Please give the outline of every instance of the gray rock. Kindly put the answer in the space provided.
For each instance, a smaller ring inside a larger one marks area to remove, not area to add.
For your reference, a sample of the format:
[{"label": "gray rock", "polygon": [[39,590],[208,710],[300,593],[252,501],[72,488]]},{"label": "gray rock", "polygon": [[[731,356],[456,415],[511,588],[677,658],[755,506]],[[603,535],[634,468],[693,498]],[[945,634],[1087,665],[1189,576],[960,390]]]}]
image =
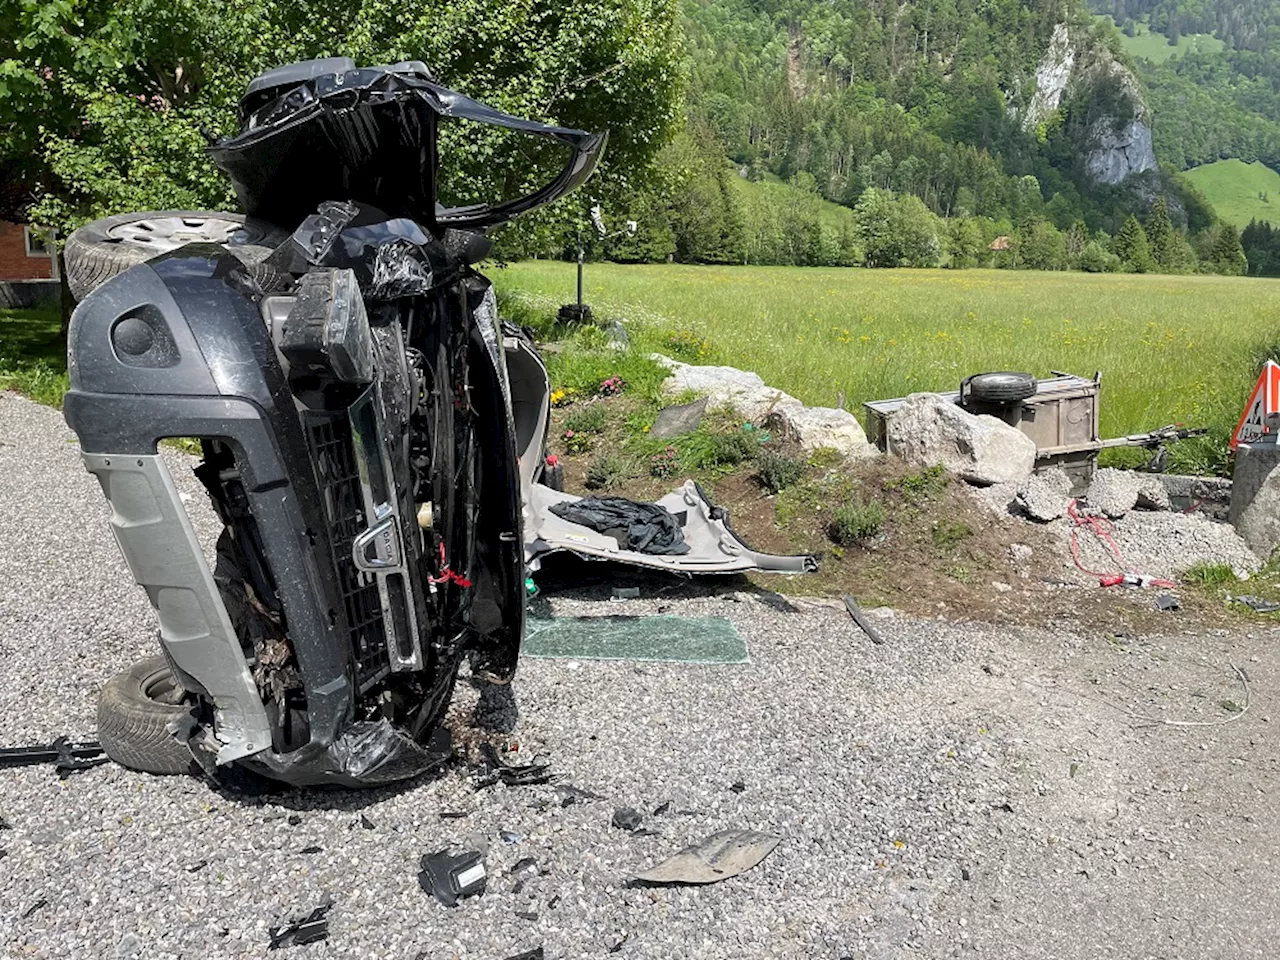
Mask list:
[{"label": "gray rock", "polygon": [[1276,467],[1268,474],[1249,505],[1239,514],[1234,525],[1239,534],[1252,551],[1260,557],[1268,558],[1280,543],[1280,467]]},{"label": "gray rock", "polygon": [[1171,501],[1169,493],[1166,487],[1155,475],[1140,478],[1135,506],[1139,509],[1148,510],[1171,510]]},{"label": "gray rock", "polygon": [[1133,175],[1153,169],[1156,165],[1150,127],[1143,121],[1136,118],[1117,126],[1112,117],[1102,117],[1090,130],[1091,145],[1085,160],[1086,172],[1094,182],[1109,185],[1119,184]]},{"label": "gray rock", "polygon": [[707,397],[701,397],[691,403],[666,407],[659,413],[650,430],[650,437],[666,439],[682,435],[696,430],[700,424],[708,404]]},{"label": "gray rock", "polygon": [[1098,509],[1106,516],[1113,520],[1124,516],[1135,507],[1144,478],[1131,472],[1109,468],[1104,468],[1097,471],[1085,497],[1088,503]]},{"label": "gray rock", "polygon": [[117,942],[115,953],[116,957],[125,960],[129,958],[135,957],[141,954],[143,947],[142,943],[135,934],[128,932]]},{"label": "gray rock", "polygon": [[807,407],[789,394],[768,386],[757,374],[726,366],[706,366],[685,364],[655,353],[651,358],[667,367],[672,373],[664,385],[664,391],[671,395],[693,392],[705,397],[713,407],[730,407],[746,419],[758,422],[768,419],[793,438],[808,452],[823,447],[835,449],[847,458],[869,458],[877,455],[876,449],[869,443],[861,426],[853,415],[847,411],[823,407]]},{"label": "gray rock", "polygon": [[1057,519],[1065,514],[1069,503],[1072,484],[1070,477],[1059,467],[1054,467],[1042,472],[1033,474],[1027,478],[1019,488],[1017,502],[1025,514],[1036,521],[1049,522]]},{"label": "gray rock", "polygon": [[941,465],[949,471],[972,483],[984,486],[1025,480],[1033,470],[1036,453],[1036,443],[1015,428],[992,416],[971,414],[944,398],[934,394],[914,394],[890,417],[887,426],[888,450],[909,463],[918,466]]}]

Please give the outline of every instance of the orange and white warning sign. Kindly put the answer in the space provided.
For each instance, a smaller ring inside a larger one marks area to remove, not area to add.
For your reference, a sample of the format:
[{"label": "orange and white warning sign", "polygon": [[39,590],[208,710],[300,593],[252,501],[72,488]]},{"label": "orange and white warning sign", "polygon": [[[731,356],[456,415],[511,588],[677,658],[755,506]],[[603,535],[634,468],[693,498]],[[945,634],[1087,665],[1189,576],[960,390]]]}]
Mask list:
[{"label": "orange and white warning sign", "polygon": [[1239,443],[1254,443],[1262,439],[1267,433],[1267,419],[1269,415],[1280,413],[1280,365],[1268,359],[1247,403],[1230,443],[1230,447],[1233,451]]}]

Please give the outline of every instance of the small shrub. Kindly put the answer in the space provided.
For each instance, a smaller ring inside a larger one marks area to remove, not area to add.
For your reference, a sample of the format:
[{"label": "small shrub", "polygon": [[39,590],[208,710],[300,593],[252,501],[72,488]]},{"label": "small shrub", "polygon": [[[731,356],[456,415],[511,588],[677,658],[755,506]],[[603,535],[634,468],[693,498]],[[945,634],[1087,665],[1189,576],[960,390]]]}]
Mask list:
[{"label": "small shrub", "polygon": [[673,446],[668,445],[663,451],[653,455],[650,459],[650,475],[655,477],[666,478],[677,475],[680,471],[681,467],[678,450]]},{"label": "small shrub", "polygon": [[567,451],[575,454],[582,453],[588,450],[593,446],[594,440],[594,436],[587,433],[581,433],[571,430],[566,430],[563,436],[563,440]]},{"label": "small shrub", "polygon": [[777,494],[795,484],[803,476],[804,464],[802,460],[779,452],[768,450],[761,450],[757,455],[757,475],[762,486],[771,494]]},{"label": "small shrub", "polygon": [[593,457],[588,464],[584,481],[586,488],[593,490],[609,490],[620,486],[634,476],[634,465],[628,458],[616,453],[603,452]]},{"label": "small shrub", "polygon": [[918,505],[936,500],[949,483],[949,477],[941,465],[934,465],[919,471],[910,472],[897,479],[884,481],[885,489],[898,491],[907,502],[913,505]]},{"label": "small shrub", "polygon": [[712,346],[709,341],[689,330],[681,329],[669,333],[661,340],[664,350],[677,359],[691,363],[698,363],[705,362],[712,354]]},{"label": "small shrub", "polygon": [[599,396],[613,396],[620,395],[624,390],[626,386],[625,382],[621,377],[614,375],[602,380],[598,389]]},{"label": "small shrub", "polygon": [[749,459],[755,454],[758,448],[757,438],[740,430],[735,430],[727,433],[713,435],[713,446],[711,457],[714,465],[732,466]]},{"label": "small shrub", "polygon": [[1182,576],[1185,582],[1209,587],[1235,583],[1238,579],[1230,565],[1225,563],[1216,563],[1200,562],[1187,569]]},{"label": "small shrub", "polygon": [[938,521],[933,525],[931,533],[933,543],[937,547],[944,550],[950,550],[972,535],[973,531],[969,525],[963,521],[944,519]]},{"label": "small shrub", "polygon": [[886,515],[885,507],[878,501],[861,502],[856,500],[841,505],[835,509],[828,531],[829,538],[839,546],[848,547],[877,535],[882,531]]},{"label": "small shrub", "polygon": [[565,419],[565,429],[576,434],[598,434],[604,431],[606,424],[606,411],[604,405],[597,403],[589,403],[575,408]]}]

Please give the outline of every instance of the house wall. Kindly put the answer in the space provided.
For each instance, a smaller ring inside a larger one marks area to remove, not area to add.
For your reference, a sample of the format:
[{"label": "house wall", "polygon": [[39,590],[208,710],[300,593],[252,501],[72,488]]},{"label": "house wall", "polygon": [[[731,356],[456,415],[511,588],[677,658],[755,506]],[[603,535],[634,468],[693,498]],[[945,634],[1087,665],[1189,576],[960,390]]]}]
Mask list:
[{"label": "house wall", "polygon": [[0,281],[15,280],[49,279],[52,275],[50,258],[46,255],[27,256],[23,225],[0,221]]}]

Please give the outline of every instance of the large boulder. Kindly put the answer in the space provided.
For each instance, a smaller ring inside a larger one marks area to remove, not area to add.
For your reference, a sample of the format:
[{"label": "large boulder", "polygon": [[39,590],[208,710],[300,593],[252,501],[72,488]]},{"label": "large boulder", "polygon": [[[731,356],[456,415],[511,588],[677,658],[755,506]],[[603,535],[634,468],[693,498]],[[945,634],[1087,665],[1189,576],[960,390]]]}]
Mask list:
[{"label": "large boulder", "polygon": [[768,386],[757,374],[731,367],[690,365],[654,353],[653,359],[670,369],[671,374],[664,384],[664,392],[675,397],[688,391],[706,397],[712,407],[730,407],[746,419],[758,422],[766,420],[795,440],[807,451],[823,448],[834,449],[847,458],[863,458],[877,456],[876,448],[868,441],[861,425],[849,411],[823,407],[807,407],[789,394]]},{"label": "large boulder", "polygon": [[945,398],[935,394],[913,394],[889,418],[886,431],[889,451],[911,464],[921,466],[940,464],[947,470],[974,484],[985,485],[1022,482],[1030,475],[1034,467],[1037,449],[1034,442],[1015,428],[992,416],[971,414]]}]

